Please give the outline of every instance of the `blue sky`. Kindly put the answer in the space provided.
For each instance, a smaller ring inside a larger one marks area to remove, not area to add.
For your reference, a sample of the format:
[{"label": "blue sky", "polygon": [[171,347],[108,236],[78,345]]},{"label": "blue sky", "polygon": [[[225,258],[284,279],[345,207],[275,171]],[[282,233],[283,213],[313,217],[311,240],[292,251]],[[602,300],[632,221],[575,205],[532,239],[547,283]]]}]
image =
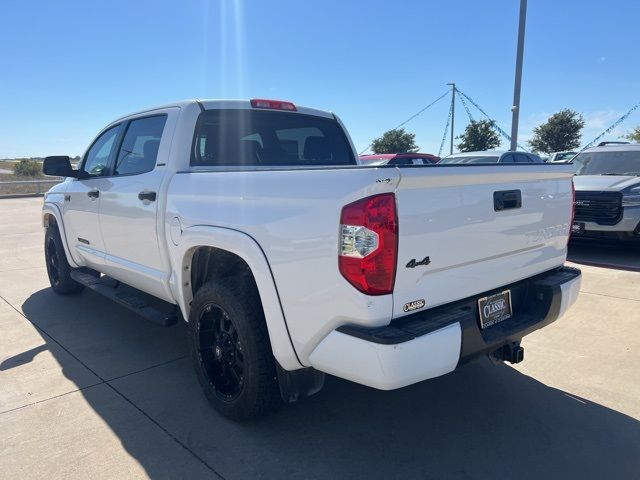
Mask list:
[{"label": "blue sky", "polygon": [[[114,118],[142,108],[185,98],[277,98],[336,112],[346,124],[359,151],[367,146],[372,138],[397,125],[447,90],[446,83],[456,81],[460,89],[472,97],[506,130],[510,130],[518,8],[518,0],[381,1],[377,0],[208,0],[155,1],[4,0],[0,4],[0,157],[81,154],[99,129]],[[640,64],[638,59],[640,3],[635,0],[529,0],[520,135],[523,144],[533,127],[565,106],[582,113],[588,123],[582,140],[588,142],[640,99]],[[423,152],[438,152],[448,108],[446,99],[405,126],[414,133]],[[611,136],[616,137],[640,123],[640,113],[636,113]],[[468,121],[461,103],[457,104],[456,134],[460,133]]]}]

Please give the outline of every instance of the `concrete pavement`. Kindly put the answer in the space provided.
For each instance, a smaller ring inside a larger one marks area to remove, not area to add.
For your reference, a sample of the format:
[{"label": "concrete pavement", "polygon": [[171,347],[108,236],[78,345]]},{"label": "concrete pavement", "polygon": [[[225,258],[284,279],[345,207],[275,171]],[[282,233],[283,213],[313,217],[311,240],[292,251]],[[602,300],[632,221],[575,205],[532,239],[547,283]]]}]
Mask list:
[{"label": "concrete pavement", "polygon": [[[577,305],[564,319],[524,339],[525,361],[515,368],[479,360],[449,375],[393,392],[381,392],[329,377],[323,392],[309,399],[286,407],[268,419],[238,424],[223,419],[207,405],[187,359],[184,324],[163,328],[152,325],[90,291],[71,297],[56,296],[49,288],[44,263],[39,211],[42,199],[0,200],[0,429],[0,478],[228,478],[455,478],[631,478],[640,470],[640,273],[585,265],[582,292]],[[582,248],[575,251],[574,260],[625,265],[638,261],[640,254],[612,255],[610,250]]]}]

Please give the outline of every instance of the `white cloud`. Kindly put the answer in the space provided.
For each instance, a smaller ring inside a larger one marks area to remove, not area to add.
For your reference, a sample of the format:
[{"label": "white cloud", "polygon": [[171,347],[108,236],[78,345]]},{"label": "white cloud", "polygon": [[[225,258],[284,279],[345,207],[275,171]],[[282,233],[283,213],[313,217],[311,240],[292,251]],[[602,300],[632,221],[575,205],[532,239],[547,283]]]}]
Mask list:
[{"label": "white cloud", "polygon": [[589,128],[603,130],[607,128],[624,113],[617,110],[609,109],[607,110],[603,110],[583,113],[583,117],[585,121],[585,129]]},{"label": "white cloud", "polygon": [[[583,143],[589,142],[609,127],[625,113],[617,110],[610,109],[601,111],[587,112],[583,113],[583,117],[585,121],[585,126],[582,133],[582,137]],[[627,121],[616,127],[602,139],[618,139],[627,132],[630,128]]]}]

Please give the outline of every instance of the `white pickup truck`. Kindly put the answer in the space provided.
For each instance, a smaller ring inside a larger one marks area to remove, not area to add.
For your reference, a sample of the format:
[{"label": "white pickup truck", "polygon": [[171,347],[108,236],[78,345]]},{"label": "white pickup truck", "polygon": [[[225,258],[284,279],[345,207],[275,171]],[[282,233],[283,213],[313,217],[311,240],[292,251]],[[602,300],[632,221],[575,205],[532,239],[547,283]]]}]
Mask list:
[{"label": "white pickup truck", "polygon": [[195,368],[207,397],[222,414],[238,420],[267,413],[284,400],[290,402],[320,390],[326,373],[388,391],[448,373],[479,355],[516,363],[523,359],[522,337],[558,319],[577,300],[581,271],[564,266],[573,211],[572,165],[551,164],[359,166],[352,142],[335,114],[273,100],[229,101],[182,101],[120,118],[106,127],[94,140],[75,171],[66,157],[47,157],[43,169],[46,174],[68,177],[46,194],[43,211],[46,263],[52,288],[63,295],[88,287],[158,323],[169,324],[181,316],[188,321],[189,343]]}]

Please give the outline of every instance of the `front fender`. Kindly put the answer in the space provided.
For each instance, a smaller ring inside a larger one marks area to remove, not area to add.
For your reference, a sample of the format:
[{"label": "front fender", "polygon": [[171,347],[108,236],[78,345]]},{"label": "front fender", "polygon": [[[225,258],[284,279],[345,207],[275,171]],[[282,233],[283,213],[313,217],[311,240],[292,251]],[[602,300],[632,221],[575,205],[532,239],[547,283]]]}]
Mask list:
[{"label": "front fender", "polygon": [[68,262],[71,267],[76,268],[81,267],[74,259],[71,254],[71,251],[68,245],[65,226],[62,214],[57,204],[45,201],[43,205],[42,217],[43,227],[48,228],[47,216],[52,215],[55,219],[61,237],[65,252],[66,257]]},{"label": "front fender", "polygon": [[168,242],[172,267],[170,286],[173,295],[181,309],[185,319],[189,319],[189,310],[192,299],[190,266],[193,253],[197,247],[211,247],[227,251],[236,255],[245,261],[253,274],[260,296],[264,312],[273,353],[279,364],[286,370],[295,370],[303,367],[297,356],[292,344],[273,275],[265,255],[259,244],[250,236],[242,232],[227,228],[199,225],[183,229],[177,246],[169,237]]}]

